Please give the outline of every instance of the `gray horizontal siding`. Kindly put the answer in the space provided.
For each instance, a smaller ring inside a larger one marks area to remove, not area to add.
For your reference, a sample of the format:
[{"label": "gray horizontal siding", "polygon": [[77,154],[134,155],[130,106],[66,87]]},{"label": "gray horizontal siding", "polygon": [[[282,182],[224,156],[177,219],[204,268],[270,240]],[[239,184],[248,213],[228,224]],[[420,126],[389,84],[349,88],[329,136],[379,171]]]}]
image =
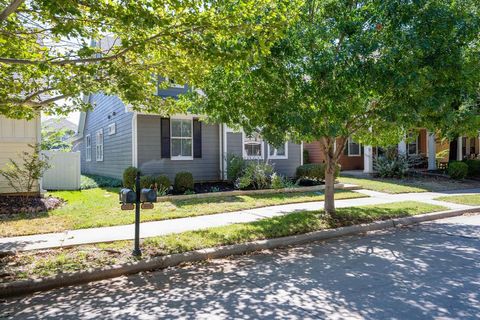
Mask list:
[{"label": "gray horizontal siding", "polygon": [[[78,147],[81,152],[81,170],[83,174],[93,174],[111,177],[122,178],[123,170],[132,164],[132,120],[133,114],[130,112],[125,112],[125,106],[118,97],[101,94],[96,94],[91,96],[91,102],[95,107],[91,110],[87,111],[85,122],[84,136]],[[104,135],[104,148],[103,161],[96,161],[96,147],[95,134],[99,129],[103,129]],[[92,143],[92,150],[91,161],[86,161],[85,154],[85,136],[90,134]],[[114,121],[116,125],[116,133],[112,135],[108,135],[108,126]],[[110,114],[111,118],[107,119]],[[113,116],[113,112],[117,113]]]},{"label": "gray horizontal siding", "polygon": [[148,115],[138,115],[137,121],[138,133],[138,165],[143,174],[154,175],[165,174],[173,181],[176,173],[183,171],[191,172],[196,182],[201,181],[214,181],[219,180],[220,176],[219,143],[219,129],[217,125],[202,123],[202,158],[195,158],[192,160],[174,160],[161,158],[161,131],[160,116]]},{"label": "gray horizontal siding", "polygon": [[[289,177],[295,176],[295,172],[297,167],[301,165],[301,145],[296,143],[288,142],[288,159],[269,159],[268,162],[274,166],[276,172],[282,175]],[[243,156],[242,136],[242,132],[227,132],[227,154],[234,154],[239,156]],[[264,161],[267,155],[267,147],[265,144],[264,151]]]}]

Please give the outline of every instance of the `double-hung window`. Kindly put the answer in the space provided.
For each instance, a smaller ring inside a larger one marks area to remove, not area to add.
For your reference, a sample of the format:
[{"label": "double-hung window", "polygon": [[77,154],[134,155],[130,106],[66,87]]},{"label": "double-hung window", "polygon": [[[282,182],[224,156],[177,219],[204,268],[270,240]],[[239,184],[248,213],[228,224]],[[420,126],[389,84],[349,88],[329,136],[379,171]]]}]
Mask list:
[{"label": "double-hung window", "polygon": [[347,148],[348,150],[348,156],[361,156],[361,147],[359,143],[355,142],[352,138],[348,138]]},{"label": "double-hung window", "polygon": [[407,147],[408,156],[409,155],[414,155],[418,154],[418,136],[417,134],[414,138],[414,134],[412,133],[410,134],[409,135],[409,141]]},{"label": "double-hung window", "polygon": [[103,129],[101,129],[96,132],[96,161],[103,161],[104,146],[103,145],[104,142]]},{"label": "double-hung window", "polygon": [[285,143],[279,146],[275,147],[273,145],[269,144],[268,146],[268,150],[269,158],[272,159],[288,159],[288,143],[285,142]]},{"label": "double-hung window", "polygon": [[243,158],[246,159],[263,159],[263,141],[261,137],[258,133],[255,132],[250,135],[243,134]]},{"label": "double-hung window", "polygon": [[193,119],[171,119],[171,159],[178,160],[189,160],[193,159]]},{"label": "double-hung window", "polygon": [[91,137],[90,135],[86,135],[85,138],[85,157],[86,161],[91,161],[91,154],[92,150],[91,141]]}]

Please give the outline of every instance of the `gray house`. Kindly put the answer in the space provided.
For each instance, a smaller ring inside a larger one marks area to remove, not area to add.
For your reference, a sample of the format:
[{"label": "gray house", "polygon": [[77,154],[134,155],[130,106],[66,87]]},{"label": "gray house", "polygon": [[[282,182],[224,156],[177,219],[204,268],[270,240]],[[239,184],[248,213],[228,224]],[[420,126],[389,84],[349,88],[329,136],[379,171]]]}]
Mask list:
[{"label": "gray house", "polygon": [[[296,167],[303,163],[303,144],[287,142],[281,147],[275,148],[264,141],[258,135],[247,136],[241,131],[235,131],[222,124],[214,124],[203,121],[206,117],[195,115],[180,115],[167,118],[161,116],[134,112],[124,105],[118,97],[96,94],[88,96],[88,101],[94,108],[80,115],[79,127],[76,139],[76,150],[81,152],[81,173],[121,178],[124,169],[130,166],[138,167],[145,174],[165,174],[172,180],[176,173],[182,171],[192,172],[195,182],[226,180],[227,155],[234,154],[249,160],[266,161],[274,165],[276,172],[286,176],[294,176]],[[174,86],[168,89],[159,89],[158,94],[162,96],[175,96],[187,90],[187,86]]]}]

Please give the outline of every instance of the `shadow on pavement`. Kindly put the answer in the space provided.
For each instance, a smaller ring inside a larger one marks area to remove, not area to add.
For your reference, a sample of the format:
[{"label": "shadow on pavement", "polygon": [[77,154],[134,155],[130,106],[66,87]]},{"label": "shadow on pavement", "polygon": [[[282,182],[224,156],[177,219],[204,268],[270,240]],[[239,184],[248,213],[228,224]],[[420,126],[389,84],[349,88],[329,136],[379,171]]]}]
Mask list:
[{"label": "shadow on pavement", "polygon": [[136,275],[69,288],[60,289],[5,301],[1,307],[0,316],[18,319],[49,318],[91,319],[95,318],[136,319],[183,318],[232,319],[284,318],[415,319],[475,319],[480,313],[480,238],[460,236],[466,233],[480,236],[480,226],[455,223],[443,223],[435,229],[435,223],[381,232],[362,237],[348,237],[324,243],[318,243],[271,252],[186,266],[180,268]]}]

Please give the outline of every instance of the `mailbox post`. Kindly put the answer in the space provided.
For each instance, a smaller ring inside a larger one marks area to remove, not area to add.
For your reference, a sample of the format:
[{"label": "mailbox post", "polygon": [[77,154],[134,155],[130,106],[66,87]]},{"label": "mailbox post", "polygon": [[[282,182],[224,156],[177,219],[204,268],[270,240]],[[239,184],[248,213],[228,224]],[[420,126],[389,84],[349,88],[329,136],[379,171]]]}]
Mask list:
[{"label": "mailbox post", "polygon": [[140,178],[140,172],[137,172],[135,183],[136,200],[135,205],[135,233],[134,246],[133,255],[136,256],[141,256],[141,252],[139,244],[140,220],[140,199],[141,195]]},{"label": "mailbox post", "polygon": [[135,256],[141,256],[140,243],[140,209],[153,209],[153,203],[157,201],[157,193],[156,189],[146,189],[148,188],[141,189],[140,180],[140,173],[137,173],[135,181],[135,191],[127,188],[120,189],[119,198],[122,210],[131,210],[135,209],[135,222],[134,249],[132,253]]}]

